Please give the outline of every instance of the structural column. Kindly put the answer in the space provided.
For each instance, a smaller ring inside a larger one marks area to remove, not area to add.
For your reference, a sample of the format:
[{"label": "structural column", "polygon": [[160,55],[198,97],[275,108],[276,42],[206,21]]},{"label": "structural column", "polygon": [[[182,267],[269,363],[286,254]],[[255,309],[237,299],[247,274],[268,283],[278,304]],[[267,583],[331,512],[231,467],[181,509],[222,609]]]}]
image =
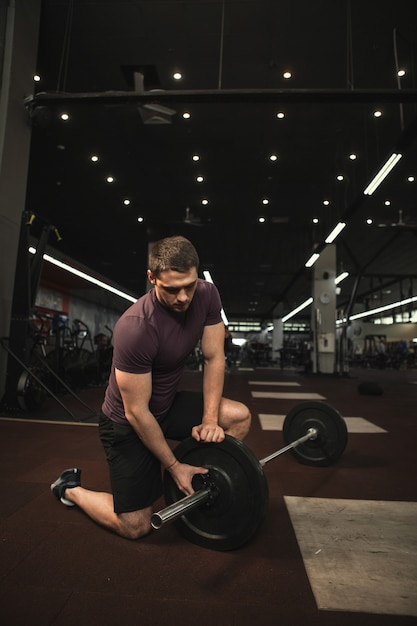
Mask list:
[{"label": "structural column", "polygon": [[280,361],[280,365],[283,365],[282,361],[283,355],[283,323],[282,318],[274,318],[273,322],[272,345],[272,360],[275,362],[278,358]]},{"label": "structural column", "polygon": [[[0,82],[1,86],[0,97],[0,264],[1,270],[0,293],[0,336],[4,337],[9,335],[15,273],[22,213],[25,207],[25,199],[30,148],[31,130],[23,99],[33,93],[33,77],[36,67],[40,10],[41,0],[10,0],[1,4],[0,37],[4,56],[0,60]],[[4,392],[7,367],[7,353],[0,348],[0,401]]]},{"label": "structural column", "polygon": [[336,351],[336,286],[335,282],[336,274],[336,246],[332,244],[325,247],[314,266],[313,291],[313,299],[311,323],[313,334],[312,367],[313,373],[322,373],[331,374],[335,373]]}]

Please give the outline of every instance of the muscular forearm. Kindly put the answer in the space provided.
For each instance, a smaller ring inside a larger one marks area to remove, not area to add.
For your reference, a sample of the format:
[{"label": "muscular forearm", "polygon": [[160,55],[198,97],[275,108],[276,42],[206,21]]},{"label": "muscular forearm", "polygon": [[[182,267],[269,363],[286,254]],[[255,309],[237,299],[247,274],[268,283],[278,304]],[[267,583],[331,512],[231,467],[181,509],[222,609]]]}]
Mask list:
[{"label": "muscular forearm", "polygon": [[126,415],[130,423],[143,443],[154,455],[160,462],[163,468],[169,471],[173,478],[177,486],[184,494],[189,495],[193,493],[192,479],[195,474],[199,473],[204,474],[209,471],[203,467],[195,467],[179,462],[170,448],[158,423],[152,414],[148,411],[141,410],[140,414],[126,411]]},{"label": "muscular forearm", "polygon": [[157,421],[150,411],[140,412],[140,416],[137,411],[128,413],[126,411],[126,416],[130,424],[133,428],[142,442],[160,462],[163,468],[167,468],[175,463],[176,459],[166,440],[164,435]]},{"label": "muscular forearm", "polygon": [[208,421],[218,421],[220,403],[223,391],[224,381],[225,359],[222,357],[216,357],[211,359],[206,360],[204,369],[203,382],[204,407],[203,422]]}]

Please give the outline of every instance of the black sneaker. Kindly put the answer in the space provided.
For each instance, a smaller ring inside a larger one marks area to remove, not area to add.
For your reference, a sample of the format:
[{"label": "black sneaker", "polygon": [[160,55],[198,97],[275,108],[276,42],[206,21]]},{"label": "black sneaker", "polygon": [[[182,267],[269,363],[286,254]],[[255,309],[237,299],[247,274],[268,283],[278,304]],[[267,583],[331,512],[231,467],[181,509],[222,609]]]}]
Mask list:
[{"label": "black sneaker", "polygon": [[66,489],[75,487],[80,486],[81,482],[81,469],[77,468],[72,468],[64,471],[58,478],[55,482],[51,484],[50,488],[52,492],[64,505],[69,506],[75,506],[75,504],[64,497],[65,491]]}]

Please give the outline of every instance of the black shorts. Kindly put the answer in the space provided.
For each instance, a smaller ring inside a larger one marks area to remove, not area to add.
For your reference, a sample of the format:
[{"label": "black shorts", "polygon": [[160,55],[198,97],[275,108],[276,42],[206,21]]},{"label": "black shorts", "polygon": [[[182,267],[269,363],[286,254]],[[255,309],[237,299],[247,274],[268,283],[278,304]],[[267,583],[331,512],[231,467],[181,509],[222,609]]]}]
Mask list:
[{"label": "black shorts", "polygon": [[[99,432],[109,466],[111,486],[114,500],[114,509],[117,514],[131,512],[149,507],[162,495],[162,474],[160,462],[142,443],[131,426],[117,423],[111,420],[102,413],[99,420]],[[182,391],[178,392],[170,410],[160,423],[161,428],[166,438],[180,441],[190,436],[193,427],[201,423],[203,412],[203,398],[202,393]]]}]

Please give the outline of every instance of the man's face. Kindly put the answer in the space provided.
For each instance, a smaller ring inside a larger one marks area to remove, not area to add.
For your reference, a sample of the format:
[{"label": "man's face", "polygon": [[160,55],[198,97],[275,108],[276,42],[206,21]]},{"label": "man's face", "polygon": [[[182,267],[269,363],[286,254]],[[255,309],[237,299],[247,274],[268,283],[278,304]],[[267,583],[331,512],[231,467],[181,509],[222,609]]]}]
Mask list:
[{"label": "man's face", "polygon": [[176,313],[184,313],[189,307],[196,289],[198,276],[196,268],[192,268],[186,272],[179,272],[171,270],[164,271],[157,277],[153,276],[149,269],[148,272],[148,280],[155,286],[155,290],[158,301],[167,309]]}]

